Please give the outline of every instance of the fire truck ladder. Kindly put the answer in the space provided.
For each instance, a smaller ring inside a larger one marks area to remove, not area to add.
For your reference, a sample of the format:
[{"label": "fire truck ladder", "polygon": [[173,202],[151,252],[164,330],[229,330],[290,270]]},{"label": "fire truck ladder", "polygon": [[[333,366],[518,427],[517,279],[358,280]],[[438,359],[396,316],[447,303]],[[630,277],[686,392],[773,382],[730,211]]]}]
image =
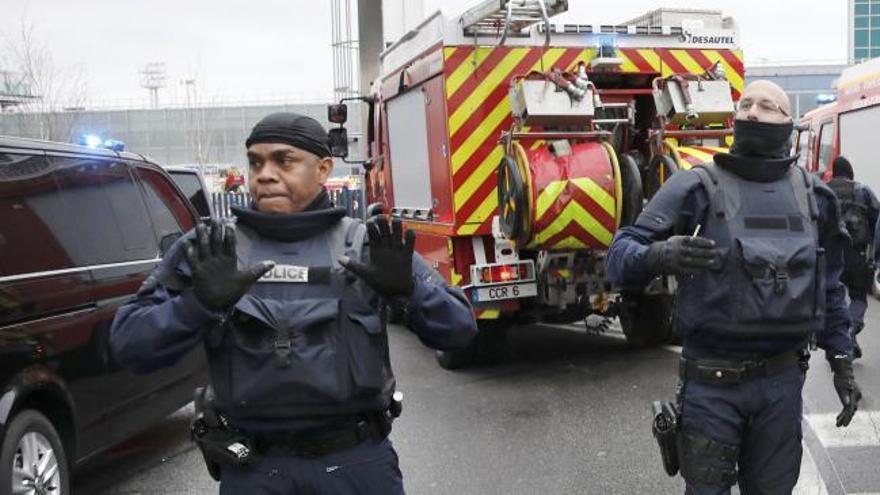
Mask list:
[{"label": "fire truck ladder", "polygon": [[546,34],[549,43],[549,17],[567,11],[568,7],[568,0],[486,0],[482,3],[461,15],[460,21],[465,35],[470,36],[487,36],[496,37],[501,32],[501,40],[499,44],[503,44],[509,34],[516,36],[528,36],[523,32],[528,26],[544,21]]}]

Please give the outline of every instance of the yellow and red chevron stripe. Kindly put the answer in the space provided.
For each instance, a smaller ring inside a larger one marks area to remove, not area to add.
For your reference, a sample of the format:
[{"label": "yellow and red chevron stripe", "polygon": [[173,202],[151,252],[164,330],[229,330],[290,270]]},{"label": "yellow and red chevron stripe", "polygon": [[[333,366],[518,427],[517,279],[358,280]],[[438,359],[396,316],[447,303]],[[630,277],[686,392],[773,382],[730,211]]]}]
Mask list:
[{"label": "yellow and red chevron stripe", "polygon": [[[451,158],[453,202],[458,235],[486,234],[490,232],[492,217],[497,214],[497,167],[504,153],[498,142],[501,132],[510,128],[512,121],[508,96],[510,81],[515,75],[556,67],[572,70],[581,61],[588,63],[596,54],[595,48],[494,47],[448,46],[443,48],[445,85]],[[728,50],[674,50],[646,48],[642,49],[619,49],[619,55],[624,61],[620,71],[664,75],[676,72],[702,72],[717,61],[721,61],[732,84],[735,99],[743,87],[743,68],[741,52]],[[529,148],[540,146],[535,143],[527,143]]]},{"label": "yellow and red chevron stripe", "polygon": [[689,169],[695,166],[707,163],[712,162],[714,155],[718,153],[726,153],[729,149],[718,147],[692,146],[687,147],[678,147],[679,156],[677,160],[680,169]]},{"label": "yellow and red chevron stripe", "polygon": [[701,146],[677,146],[667,140],[667,147],[680,169],[685,170],[689,169],[695,166],[711,162],[715,154],[720,153],[725,153],[730,150],[725,147]]},{"label": "yellow and red chevron stripe", "polygon": [[528,247],[555,250],[602,248],[609,246],[617,226],[617,209],[615,175],[611,161],[602,143],[574,143],[570,155],[557,157],[545,147],[527,151],[532,197],[532,235]]}]

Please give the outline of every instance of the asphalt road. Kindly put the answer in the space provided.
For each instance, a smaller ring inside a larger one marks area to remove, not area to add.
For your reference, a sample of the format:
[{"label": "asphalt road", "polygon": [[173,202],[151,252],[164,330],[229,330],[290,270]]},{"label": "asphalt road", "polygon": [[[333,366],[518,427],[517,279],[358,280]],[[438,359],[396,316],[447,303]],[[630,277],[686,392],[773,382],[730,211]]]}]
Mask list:
[{"label": "asphalt road", "polygon": [[[510,357],[504,365],[451,372],[438,368],[431,352],[404,328],[392,327],[392,355],[399,388],[405,395],[404,415],[397,421],[391,438],[399,452],[407,490],[411,494],[649,494],[683,493],[683,482],[664,475],[649,427],[651,400],[673,396],[678,355],[675,347],[636,350],[628,347],[616,327],[602,334],[586,331],[583,326],[536,325],[514,329],[510,338]],[[827,365],[820,354],[813,357],[805,394],[805,453],[797,494],[880,493],[880,332],[880,304],[873,301],[862,343],[866,357],[856,363],[856,375],[867,397],[850,430],[835,429],[832,422],[839,408]],[[185,408],[144,434],[96,460],[75,478],[74,494],[159,494],[216,493],[217,485],[207,476],[200,455],[188,442],[187,425],[192,408]]]}]

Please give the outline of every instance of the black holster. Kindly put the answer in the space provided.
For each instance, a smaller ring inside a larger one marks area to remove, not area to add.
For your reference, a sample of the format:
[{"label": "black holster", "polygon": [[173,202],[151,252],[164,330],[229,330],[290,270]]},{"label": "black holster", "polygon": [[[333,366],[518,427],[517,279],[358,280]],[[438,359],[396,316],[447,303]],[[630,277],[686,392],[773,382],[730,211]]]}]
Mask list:
[{"label": "black holster", "polygon": [[660,449],[661,459],[665,470],[669,476],[675,476],[679,470],[679,456],[677,444],[677,437],[679,430],[679,413],[676,405],[671,402],[666,402],[654,401],[652,405],[652,411],[653,415],[652,424],[652,431]]},{"label": "black holster", "polygon": [[215,481],[219,482],[222,466],[243,466],[255,461],[255,452],[252,439],[230,427],[225,419],[214,407],[213,394],[210,387],[200,387],[194,391],[194,400],[196,415],[191,425],[191,437],[201,451],[209,473]]}]

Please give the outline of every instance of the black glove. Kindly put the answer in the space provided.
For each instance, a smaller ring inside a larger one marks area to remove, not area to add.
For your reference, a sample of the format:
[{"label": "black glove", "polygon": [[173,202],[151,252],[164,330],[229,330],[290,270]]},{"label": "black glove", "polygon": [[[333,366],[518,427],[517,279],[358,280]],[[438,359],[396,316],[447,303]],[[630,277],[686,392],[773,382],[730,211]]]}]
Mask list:
[{"label": "black glove", "polygon": [[855,381],[852,361],[847,355],[838,355],[828,359],[833,373],[833,383],[836,391],[843,406],[842,412],[837,416],[836,427],[848,426],[858,408],[858,403],[862,396],[860,390]]},{"label": "black glove", "polygon": [[402,222],[398,219],[393,219],[390,226],[386,216],[376,216],[365,223],[369,239],[369,265],[344,257],[338,259],[341,265],[359,277],[379,295],[389,298],[410,296],[414,288],[412,269],[412,262],[415,239],[415,233],[408,229],[404,235],[402,231]]},{"label": "black glove", "polygon": [[714,254],[712,249],[716,243],[712,240],[701,237],[673,236],[666,240],[652,243],[645,254],[643,260],[647,268],[655,274],[664,274],[682,275],[695,272],[699,270],[708,268],[712,263]]},{"label": "black glove", "polygon": [[200,223],[196,228],[196,239],[188,241],[185,254],[192,270],[192,285],[196,298],[207,308],[216,311],[225,311],[240,299],[255,282],[274,267],[274,261],[262,261],[242,271],[237,269],[236,244],[234,226],[221,224],[218,220],[211,220],[210,226]]}]

